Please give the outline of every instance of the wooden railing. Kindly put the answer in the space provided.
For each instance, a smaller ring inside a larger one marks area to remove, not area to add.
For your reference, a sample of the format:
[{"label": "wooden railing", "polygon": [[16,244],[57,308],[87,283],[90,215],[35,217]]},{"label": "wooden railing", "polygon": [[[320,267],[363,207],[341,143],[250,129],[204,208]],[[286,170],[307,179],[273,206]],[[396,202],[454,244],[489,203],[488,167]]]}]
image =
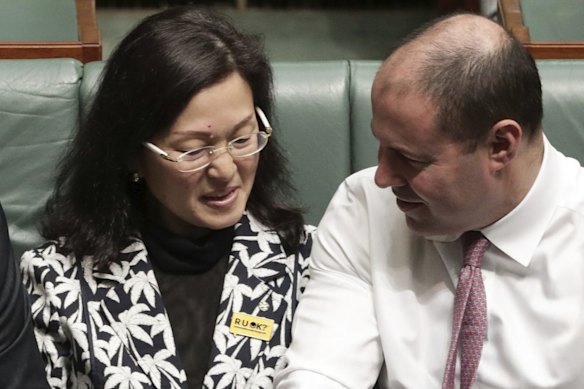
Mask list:
[{"label": "wooden railing", "polygon": [[[534,58],[541,59],[584,59],[584,42],[537,41],[532,41],[530,34],[529,27],[524,24],[520,0],[498,0],[498,9],[501,22],[530,52]],[[553,6],[552,1],[550,1],[550,6]]]},{"label": "wooden railing", "polygon": [[75,0],[77,22],[78,40],[74,41],[53,42],[49,41],[20,42],[16,41],[6,42],[0,42],[0,59],[24,59],[47,58],[75,58],[85,63],[102,59],[102,48],[99,30],[96,19],[95,4],[94,0]]}]

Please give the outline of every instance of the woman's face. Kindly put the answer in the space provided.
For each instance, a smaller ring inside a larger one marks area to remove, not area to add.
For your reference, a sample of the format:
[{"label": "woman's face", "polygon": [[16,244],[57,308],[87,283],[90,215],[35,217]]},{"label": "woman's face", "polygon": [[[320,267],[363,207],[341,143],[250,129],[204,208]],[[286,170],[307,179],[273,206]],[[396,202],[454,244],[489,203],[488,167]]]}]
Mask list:
[{"label": "woman's face", "polygon": [[[155,200],[150,202],[148,211],[150,216],[155,218],[168,230],[183,236],[197,237],[205,233],[206,229],[221,229],[234,225],[242,216],[253,185],[260,153],[248,157],[233,159],[229,153],[222,149],[207,167],[194,172],[181,172],[177,170],[177,163],[166,160],[145,148],[141,155],[138,172],[144,179]],[[157,135],[149,141],[168,153],[174,160],[181,154],[192,149],[205,146],[223,147],[234,138],[259,130],[250,85],[235,71],[224,80],[199,92],[192,99],[168,131]]]}]

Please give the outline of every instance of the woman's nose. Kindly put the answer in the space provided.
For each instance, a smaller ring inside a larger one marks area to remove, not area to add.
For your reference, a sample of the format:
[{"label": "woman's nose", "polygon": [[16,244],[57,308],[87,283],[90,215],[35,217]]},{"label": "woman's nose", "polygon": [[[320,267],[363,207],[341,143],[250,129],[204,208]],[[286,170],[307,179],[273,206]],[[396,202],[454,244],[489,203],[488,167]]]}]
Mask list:
[{"label": "woman's nose", "polygon": [[207,174],[211,177],[216,179],[220,179],[225,181],[229,181],[233,176],[237,170],[237,166],[235,163],[234,159],[228,151],[228,147],[226,147],[215,150],[212,160],[207,169]]}]

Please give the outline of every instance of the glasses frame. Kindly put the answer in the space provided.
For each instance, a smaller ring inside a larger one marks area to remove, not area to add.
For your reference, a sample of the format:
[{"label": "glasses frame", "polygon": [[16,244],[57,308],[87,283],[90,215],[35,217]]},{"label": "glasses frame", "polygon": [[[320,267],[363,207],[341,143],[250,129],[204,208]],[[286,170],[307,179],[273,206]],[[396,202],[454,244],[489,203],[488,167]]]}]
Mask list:
[{"label": "glasses frame", "polygon": [[[183,153],[176,158],[172,158],[167,152],[150,142],[142,142],[142,145],[159,156],[168,161],[176,163],[180,162],[181,157],[198,149],[207,149],[211,155],[215,154],[219,151],[225,149],[234,158],[242,158],[257,154],[267,145],[267,139],[272,135],[273,130],[267,118],[262,110],[256,106],[255,110],[264,128],[263,131],[254,132],[248,135],[259,134],[265,137],[266,143],[264,146],[253,153],[241,156],[233,156],[230,152],[230,143],[239,138],[236,138],[229,142],[227,146],[220,147],[210,146],[206,146],[190,150]],[[209,162],[197,168],[189,170],[183,170],[177,169],[181,172],[188,173],[198,171],[203,169],[210,165],[213,159],[212,157]]]}]

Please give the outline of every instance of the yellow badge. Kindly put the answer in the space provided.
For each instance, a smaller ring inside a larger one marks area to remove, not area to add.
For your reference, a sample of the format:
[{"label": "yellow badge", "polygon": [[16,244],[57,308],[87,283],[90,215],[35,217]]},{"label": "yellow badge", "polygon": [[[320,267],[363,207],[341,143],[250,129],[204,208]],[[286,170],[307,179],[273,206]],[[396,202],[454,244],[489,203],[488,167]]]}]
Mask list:
[{"label": "yellow badge", "polygon": [[230,330],[232,334],[246,336],[267,341],[271,339],[274,325],[274,321],[270,319],[246,314],[238,312],[234,312],[232,318],[230,326]]}]

